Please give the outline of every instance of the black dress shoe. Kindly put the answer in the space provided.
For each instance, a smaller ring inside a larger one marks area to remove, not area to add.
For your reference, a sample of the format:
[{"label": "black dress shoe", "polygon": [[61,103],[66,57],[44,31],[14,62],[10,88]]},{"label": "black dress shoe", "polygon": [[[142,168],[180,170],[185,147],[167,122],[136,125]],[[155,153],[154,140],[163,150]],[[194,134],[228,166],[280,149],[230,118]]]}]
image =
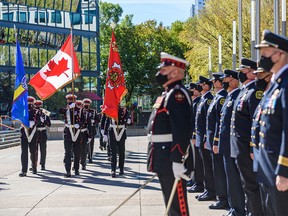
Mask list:
[{"label": "black dress shoe", "polygon": [[82,166],[82,170],[86,170],[86,166]]},{"label": "black dress shoe", "polygon": [[89,163],[93,163],[92,159],[89,159]]},{"label": "black dress shoe", "polygon": [[197,199],[202,196],[206,195],[208,193],[206,189],[202,194],[196,195],[195,198]]},{"label": "black dress shoe", "polygon": [[195,193],[204,192],[204,187],[198,186],[192,186],[189,190],[188,188],[188,192],[191,193]]},{"label": "black dress shoe", "polygon": [[64,175],[65,178],[70,178],[71,177],[71,173],[67,173],[65,174]]},{"label": "black dress shoe", "polygon": [[229,204],[225,201],[218,201],[214,203],[209,206],[209,209],[227,209],[228,205]]},{"label": "black dress shoe", "polygon": [[208,201],[215,200],[215,196],[212,196],[208,194],[204,194],[206,195],[200,196],[198,197],[198,201]]},{"label": "black dress shoe", "polygon": [[37,169],[33,169],[33,174],[37,174]]},{"label": "black dress shoe", "polygon": [[25,177],[27,175],[26,172],[21,172],[19,175],[19,177]]},{"label": "black dress shoe", "polygon": [[33,171],[33,168],[31,167],[30,166],[29,171]]},{"label": "black dress shoe", "polygon": [[120,171],[119,174],[120,175],[124,175],[124,171]]},{"label": "black dress shoe", "polygon": [[41,167],[41,170],[45,170],[45,166],[43,164]]},{"label": "black dress shoe", "polygon": [[116,173],[114,172],[112,172],[111,175],[112,178],[116,178]]},{"label": "black dress shoe", "polygon": [[80,175],[79,170],[75,170],[75,175]]},{"label": "black dress shoe", "polygon": [[189,180],[188,182],[187,180],[187,187],[192,187],[194,184],[193,180]]}]

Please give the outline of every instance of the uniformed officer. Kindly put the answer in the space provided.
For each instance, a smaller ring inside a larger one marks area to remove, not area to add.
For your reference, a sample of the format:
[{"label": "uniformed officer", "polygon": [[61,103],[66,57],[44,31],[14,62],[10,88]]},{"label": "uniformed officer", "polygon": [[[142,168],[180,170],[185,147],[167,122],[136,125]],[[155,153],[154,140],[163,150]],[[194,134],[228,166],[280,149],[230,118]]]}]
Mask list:
[{"label": "uniformed officer", "polygon": [[253,72],[257,69],[257,65],[254,61],[244,58],[241,59],[241,64],[238,75],[240,81],[243,85],[242,89],[237,98],[234,105],[231,122],[231,156],[235,158],[240,172],[243,184],[244,191],[247,197],[247,207],[248,213],[251,213],[253,215],[262,215],[261,200],[260,195],[259,186],[256,180],[256,175],[253,171],[253,162],[250,156],[250,151],[251,129],[253,116],[256,108],[263,95],[263,91],[256,88],[255,81],[256,76]]},{"label": "uniformed officer", "polygon": [[[41,170],[45,170],[46,161],[47,147],[47,132],[46,127],[50,127],[51,125],[51,123],[49,115],[49,111],[43,110],[42,105],[43,105],[43,101],[39,100],[36,100],[34,104],[37,111],[37,113],[40,117],[40,120],[36,126],[37,132],[37,144],[40,148],[40,160]],[[38,148],[37,150],[37,156],[38,154]]]},{"label": "uniformed officer", "polygon": [[89,135],[89,139],[87,145],[88,143],[88,157],[89,163],[92,163],[93,161],[94,143],[95,136],[97,132],[97,126],[99,123],[99,119],[98,115],[96,111],[96,109],[93,109],[90,107],[92,102],[89,98],[84,98],[83,101],[84,105],[84,109],[87,110],[88,114],[88,118],[90,118],[91,125],[90,126]]},{"label": "uniformed officer", "polygon": [[[262,98],[258,105],[258,106],[254,113],[252,125],[251,130],[251,142],[250,155],[253,161],[253,168],[254,172],[257,172],[259,159],[259,140],[260,121],[259,123],[261,112],[261,108],[260,108],[264,102],[264,99]],[[270,81],[272,76],[272,72],[267,72],[263,70],[263,68],[258,67],[256,71],[254,72],[257,76],[256,83],[257,88],[258,88],[264,91],[264,96],[267,89],[268,89],[270,85]],[[271,215],[269,211],[270,211],[272,205],[271,200],[268,195],[267,191],[265,191],[263,187],[261,188],[260,186],[260,190],[262,205],[262,207],[264,215]],[[256,178],[259,179],[259,176]]]},{"label": "uniformed officer", "polygon": [[268,198],[273,203],[265,209],[267,214],[275,216],[281,216],[288,215],[288,207],[287,203],[288,197],[288,140],[287,142],[288,126],[287,122],[288,120],[287,114],[288,100],[288,42],[287,38],[277,35],[267,30],[263,31],[263,38],[260,44],[256,45],[256,48],[260,49],[260,59],[259,66],[263,68],[266,71],[270,71],[274,74],[271,79],[271,84],[264,96],[259,118],[260,127],[259,158],[258,171],[257,176],[261,186],[268,194]]},{"label": "uniformed officer", "polygon": [[208,168],[205,167],[205,171],[211,169],[213,172],[214,181],[217,201],[209,206],[210,209],[225,209],[228,207],[226,181],[226,176],[224,168],[223,159],[222,155],[218,153],[219,130],[220,118],[220,113],[226,97],[227,95],[227,91],[223,89],[222,84],[223,79],[222,76],[225,75],[221,72],[211,74],[213,75],[212,80],[215,94],[212,101],[209,106],[207,113],[206,122],[206,149],[210,151],[212,162],[211,164],[207,164]]},{"label": "uniformed officer", "polygon": [[80,144],[81,138],[80,134],[81,128],[84,125],[85,119],[84,115],[80,112],[81,109],[77,107],[76,106],[75,104],[77,96],[73,94],[69,94],[67,95],[66,96],[67,102],[67,106],[59,109],[59,113],[64,115],[65,122],[64,135],[64,149],[65,147],[64,163],[66,172],[64,175],[65,178],[70,178],[71,176],[71,161],[72,151],[73,149],[74,157],[74,163],[75,175],[79,175],[80,149]]},{"label": "uniformed officer", "polygon": [[[36,164],[34,163],[36,155],[34,153],[34,149],[36,149],[36,138],[37,140],[36,133],[36,125],[38,120],[36,112],[36,110],[34,107],[35,98],[31,96],[28,96],[27,101],[28,99],[28,103],[29,123],[29,128],[25,128],[22,124],[20,131],[21,131],[21,162],[22,168],[19,177],[23,177],[27,175],[28,163],[28,147],[29,147],[31,155],[30,156],[32,162],[33,174],[37,174],[37,171]],[[31,152],[31,148],[32,146],[32,150]]]},{"label": "uniformed officer", "polygon": [[149,142],[148,149],[148,156],[147,167],[149,171],[157,173],[161,186],[165,204],[167,206],[174,182],[178,183],[169,212],[169,215],[189,215],[189,210],[187,200],[186,180],[191,179],[185,174],[188,174],[186,165],[192,164],[192,161],[187,162],[189,157],[185,160],[188,154],[190,148],[191,128],[191,113],[192,106],[191,99],[187,90],[182,83],[182,79],[184,78],[184,71],[189,62],[163,52],[161,52],[161,63],[159,67],[160,69],[156,75],[157,83],[165,88],[165,92],[156,100],[148,124],[148,138]]},{"label": "uniformed officer", "polygon": [[211,104],[213,97],[212,93],[210,91],[212,87],[213,83],[207,78],[199,75],[199,84],[202,89],[201,93],[202,95],[199,104],[197,108],[195,123],[196,135],[196,146],[198,149],[202,159],[204,167],[204,177],[205,189],[203,193],[195,197],[200,201],[206,201],[215,199],[215,189],[213,173],[212,168],[212,160],[210,150],[206,149],[206,119],[209,106]]},{"label": "uniformed officer", "polygon": [[105,150],[107,151],[108,160],[111,161],[111,157],[109,143],[107,143],[108,141],[108,136],[104,134],[104,131],[107,117],[106,114],[102,113],[101,112],[101,117],[99,127],[100,136],[99,141],[100,146],[99,147],[102,151]]},{"label": "uniformed officer", "polygon": [[[204,190],[204,173],[203,162],[198,149],[196,149],[195,152],[195,168],[194,175],[192,178],[193,183],[192,187],[188,189],[189,194],[190,193],[194,193],[203,192]],[[192,144],[195,145],[196,141],[195,121],[197,108],[201,98],[201,95],[202,87],[195,83],[190,83],[189,88],[190,94],[191,92],[192,106],[192,131]]]},{"label": "uniformed officer", "polygon": [[223,156],[224,167],[226,175],[227,183],[228,199],[230,210],[227,216],[245,216],[245,197],[242,185],[239,171],[237,167],[235,159],[230,156],[230,127],[233,108],[236,99],[240,91],[239,87],[238,74],[235,70],[224,70],[223,83],[223,87],[228,93],[228,94],[222,107],[220,117],[219,134],[218,149],[218,154],[222,154]]},{"label": "uniformed officer", "polygon": [[126,131],[127,124],[131,124],[131,117],[126,108],[124,107],[119,106],[118,109],[118,117],[117,121],[111,118],[106,118],[105,128],[104,131],[104,135],[108,135],[108,140],[111,156],[111,174],[112,178],[116,177],[117,155],[118,153],[119,157],[119,163],[118,165],[120,170],[119,175],[123,175],[124,173],[125,151],[125,142],[127,138]]}]

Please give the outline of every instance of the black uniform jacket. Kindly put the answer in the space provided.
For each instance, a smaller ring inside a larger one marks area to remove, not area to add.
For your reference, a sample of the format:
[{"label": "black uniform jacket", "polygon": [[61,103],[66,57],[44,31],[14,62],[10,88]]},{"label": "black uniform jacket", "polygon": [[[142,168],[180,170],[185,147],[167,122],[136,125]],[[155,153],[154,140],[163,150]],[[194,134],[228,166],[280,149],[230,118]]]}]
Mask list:
[{"label": "black uniform jacket", "polygon": [[192,153],[190,152],[188,159],[186,159],[187,153],[187,149],[191,150],[190,146],[191,130],[192,132],[191,125],[192,102],[188,92],[180,80],[169,85],[167,91],[159,97],[153,107],[154,109],[151,114],[148,124],[148,137],[149,141],[148,150],[148,158],[147,165],[148,171],[159,173],[163,173],[172,172],[172,162],[186,163],[192,166],[187,169],[192,170],[193,163],[192,160]]},{"label": "black uniform jacket", "polygon": [[260,134],[259,151],[259,159],[258,172],[261,176],[265,176],[261,179],[257,179],[267,185],[275,186],[275,180],[277,175],[279,175],[288,178],[288,107],[288,64],[282,68],[283,72],[275,81],[270,87],[265,94],[261,108],[260,125],[260,129],[259,136]]},{"label": "black uniform jacket", "polygon": [[232,114],[231,123],[231,139],[230,137],[231,145],[231,156],[235,158],[240,154],[249,154],[250,152],[251,129],[253,116],[256,108],[263,96],[263,91],[256,88],[255,81],[252,81],[245,86],[240,92],[235,102]]}]

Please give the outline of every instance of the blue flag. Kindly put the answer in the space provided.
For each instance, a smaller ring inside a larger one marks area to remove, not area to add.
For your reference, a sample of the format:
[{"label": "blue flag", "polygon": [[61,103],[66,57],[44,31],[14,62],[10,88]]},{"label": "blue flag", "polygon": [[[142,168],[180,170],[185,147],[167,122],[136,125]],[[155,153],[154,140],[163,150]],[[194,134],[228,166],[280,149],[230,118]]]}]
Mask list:
[{"label": "blue flag", "polygon": [[18,41],[16,41],[16,50],[17,48],[16,55],[16,68],[15,70],[16,76],[15,80],[14,93],[12,111],[12,120],[20,122],[25,127],[29,128],[29,123],[28,102],[28,89],[27,82],[25,74],[23,61],[20,46]]}]

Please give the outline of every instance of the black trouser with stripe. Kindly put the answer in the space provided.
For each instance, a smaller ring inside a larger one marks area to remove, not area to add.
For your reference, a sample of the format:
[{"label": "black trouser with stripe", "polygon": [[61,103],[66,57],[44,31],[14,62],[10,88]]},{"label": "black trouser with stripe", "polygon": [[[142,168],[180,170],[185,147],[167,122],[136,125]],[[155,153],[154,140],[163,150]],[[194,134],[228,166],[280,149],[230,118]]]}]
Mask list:
[{"label": "black trouser with stripe", "polygon": [[[189,210],[187,200],[187,191],[186,186],[187,184],[186,180],[181,179],[178,183],[173,199],[168,215],[171,216],[188,216],[189,214]],[[169,173],[157,173],[161,186],[163,195],[164,197],[165,205],[167,206],[173,186],[175,179],[173,173],[173,172]]]}]

